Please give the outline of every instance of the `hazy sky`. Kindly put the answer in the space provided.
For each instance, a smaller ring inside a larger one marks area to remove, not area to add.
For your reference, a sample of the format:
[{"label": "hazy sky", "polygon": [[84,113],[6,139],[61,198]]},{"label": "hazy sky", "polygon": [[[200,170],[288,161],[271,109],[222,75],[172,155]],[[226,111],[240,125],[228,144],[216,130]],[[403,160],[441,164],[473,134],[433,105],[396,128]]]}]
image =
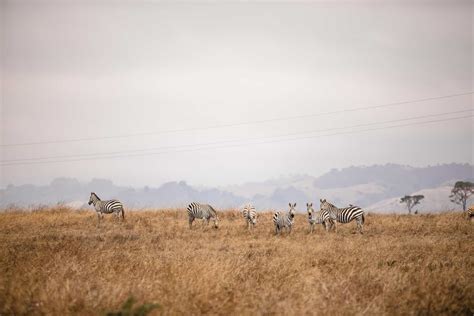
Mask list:
[{"label": "hazy sky", "polygon": [[[338,2],[260,3],[215,2],[191,3],[104,1],[100,4],[68,1],[1,1],[0,31],[1,59],[1,161],[67,155],[73,157],[104,152],[116,152],[264,137],[317,130],[346,131],[346,134],[263,144],[177,152],[178,146],[169,153],[122,158],[1,166],[1,184],[47,183],[56,177],[65,176],[88,180],[95,177],[107,178],[124,185],[159,185],[165,181],[184,180],[196,185],[224,185],[300,173],[318,175],[332,168],[392,162],[416,166],[452,162],[473,162],[473,144],[474,122],[472,118],[356,133],[347,126],[473,109],[473,95],[360,111],[321,116],[307,116],[317,113],[462,93],[473,91],[473,6],[471,1]],[[290,117],[302,118],[221,128],[89,141],[8,147],[8,144],[157,132]],[[474,114],[467,112],[428,118],[424,120],[444,119]]]}]

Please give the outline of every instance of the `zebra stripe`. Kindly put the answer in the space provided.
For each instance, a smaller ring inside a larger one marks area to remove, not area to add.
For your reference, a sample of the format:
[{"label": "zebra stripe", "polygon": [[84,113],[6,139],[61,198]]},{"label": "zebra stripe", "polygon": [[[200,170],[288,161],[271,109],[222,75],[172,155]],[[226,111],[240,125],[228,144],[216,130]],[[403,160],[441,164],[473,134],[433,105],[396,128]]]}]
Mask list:
[{"label": "zebra stripe", "polygon": [[281,233],[284,228],[286,228],[287,229],[289,234],[291,233],[293,222],[294,224],[294,218],[296,211],[295,212],[296,203],[293,204],[289,203],[290,208],[287,214],[283,214],[283,213],[279,211],[275,212],[273,216],[273,220],[275,227],[275,234]]},{"label": "zebra stripe", "polygon": [[125,219],[124,210],[123,204],[117,200],[106,200],[102,201],[95,192],[91,192],[90,198],[88,203],[89,205],[93,204],[98,216],[98,225],[103,217],[103,214],[108,214],[115,213],[117,217],[121,217],[123,221]]},{"label": "zebra stripe", "polygon": [[[360,233],[362,233],[363,226],[365,219],[364,211],[360,208],[356,206],[352,205],[346,208],[338,208],[325,200],[321,199],[321,205],[320,207],[321,211],[327,211],[329,214],[331,219],[335,221],[335,224],[340,223],[348,223],[355,219],[357,223],[357,228]],[[337,225],[335,225],[335,229],[337,233]]]},{"label": "zebra stripe", "polygon": [[251,227],[255,227],[257,220],[257,214],[256,210],[254,206],[250,204],[246,204],[248,205],[245,205],[242,211],[242,214],[244,218],[247,225],[247,228],[250,229]]},{"label": "zebra stripe", "polygon": [[212,219],[214,223],[214,228],[218,228],[218,218],[217,211],[211,206],[207,204],[202,204],[194,202],[188,205],[187,210],[189,221],[189,228],[192,229],[192,224],[195,219],[203,219],[203,224],[208,225],[210,219]]},{"label": "zebra stripe", "polygon": [[317,224],[322,224],[323,226],[326,230],[327,231],[334,225],[334,221],[330,218],[329,213],[326,211],[321,211],[315,212],[313,208],[312,203],[307,203],[308,220],[309,226],[309,231],[311,234],[314,230],[314,225]]}]

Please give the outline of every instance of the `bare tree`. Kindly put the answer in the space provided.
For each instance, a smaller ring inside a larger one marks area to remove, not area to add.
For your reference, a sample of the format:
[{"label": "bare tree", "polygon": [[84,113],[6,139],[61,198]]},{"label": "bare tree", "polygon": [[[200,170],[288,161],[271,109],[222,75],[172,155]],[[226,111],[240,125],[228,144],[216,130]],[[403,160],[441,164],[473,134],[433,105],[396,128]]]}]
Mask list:
[{"label": "bare tree", "polygon": [[467,201],[472,194],[474,194],[474,183],[467,181],[460,181],[456,182],[451,192],[450,199],[452,202],[463,206],[463,211],[467,211],[466,210]]},{"label": "bare tree", "polygon": [[401,198],[400,203],[406,203],[406,204],[410,215],[412,209],[415,205],[419,204],[422,199],[424,199],[424,196],[422,195],[416,195],[412,196],[406,195],[405,196]]}]

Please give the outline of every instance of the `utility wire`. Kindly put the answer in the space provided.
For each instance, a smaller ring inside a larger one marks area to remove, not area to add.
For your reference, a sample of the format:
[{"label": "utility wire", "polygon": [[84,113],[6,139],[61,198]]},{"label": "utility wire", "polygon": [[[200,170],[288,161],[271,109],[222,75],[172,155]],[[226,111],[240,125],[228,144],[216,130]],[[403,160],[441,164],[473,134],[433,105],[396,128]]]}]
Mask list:
[{"label": "utility wire", "polygon": [[247,125],[291,120],[304,118],[330,115],[342,113],[352,112],[396,106],[449,98],[468,95],[472,95],[474,91],[461,93],[417,99],[390,103],[368,106],[330,111],[311,114],[283,117],[270,119],[249,121],[196,127],[176,129],[167,130],[152,132],[145,132],[117,135],[94,137],[89,137],[52,140],[28,142],[21,143],[1,144],[0,147],[11,147],[37,145],[67,143],[91,141],[114,139],[127,138],[133,137],[157,135],[169,133],[175,133],[193,131],[214,129]]},{"label": "utility wire", "polygon": [[401,127],[420,125],[449,121],[457,120],[474,117],[474,115],[465,115],[467,116],[462,116],[445,119],[440,119],[420,122],[408,123],[396,125],[351,131],[341,132],[329,134],[299,137],[269,141],[264,141],[253,143],[233,144],[229,145],[205,147],[191,149],[187,149],[171,151],[167,151],[147,153],[141,153],[99,157],[83,158],[62,160],[48,161],[44,161],[24,162],[16,163],[0,164],[0,167],[21,165],[40,164],[45,164],[82,161],[105,159],[123,158],[127,157],[148,156],[182,152],[190,152],[204,150],[225,148],[232,147],[240,147],[244,146],[265,144],[285,142],[323,137],[359,133],[380,130],[391,129]]},{"label": "utility wire", "polygon": [[151,148],[130,150],[126,150],[107,152],[92,153],[86,154],[64,155],[29,158],[24,158],[5,160],[0,161],[0,163],[7,163],[20,162],[33,161],[57,159],[77,158],[84,157],[108,156],[113,155],[129,153],[133,153],[151,151],[170,149],[180,149],[184,147],[188,147],[205,146],[240,142],[262,140],[292,136],[294,136],[338,130],[371,126],[383,124],[401,122],[405,121],[435,117],[470,112],[474,111],[474,108],[471,109],[447,112],[427,115],[417,116],[399,119],[382,121],[346,126],[315,130],[310,130],[299,132],[282,134],[278,135],[253,138],[239,139],[193,144],[188,144],[169,146],[164,146]]}]

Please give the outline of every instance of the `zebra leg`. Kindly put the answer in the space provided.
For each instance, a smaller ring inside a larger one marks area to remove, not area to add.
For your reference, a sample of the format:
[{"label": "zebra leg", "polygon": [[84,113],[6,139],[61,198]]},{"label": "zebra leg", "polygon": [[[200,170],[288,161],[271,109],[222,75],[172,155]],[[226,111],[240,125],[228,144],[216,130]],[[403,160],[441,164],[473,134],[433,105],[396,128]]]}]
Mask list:
[{"label": "zebra leg", "polygon": [[194,220],[194,217],[189,217],[189,221],[188,219],[189,223],[189,228],[192,229],[192,224]]},{"label": "zebra leg", "polygon": [[357,220],[357,224],[358,232],[361,234],[363,234],[363,221],[362,217],[359,217]]},{"label": "zebra leg", "polygon": [[325,223],[325,229],[327,233],[328,231],[329,233],[330,229],[332,229],[333,223],[332,224],[329,220],[328,223]]},{"label": "zebra leg", "polygon": [[99,212],[97,212],[98,220],[97,227],[101,226],[100,225],[101,219],[101,213]]}]

